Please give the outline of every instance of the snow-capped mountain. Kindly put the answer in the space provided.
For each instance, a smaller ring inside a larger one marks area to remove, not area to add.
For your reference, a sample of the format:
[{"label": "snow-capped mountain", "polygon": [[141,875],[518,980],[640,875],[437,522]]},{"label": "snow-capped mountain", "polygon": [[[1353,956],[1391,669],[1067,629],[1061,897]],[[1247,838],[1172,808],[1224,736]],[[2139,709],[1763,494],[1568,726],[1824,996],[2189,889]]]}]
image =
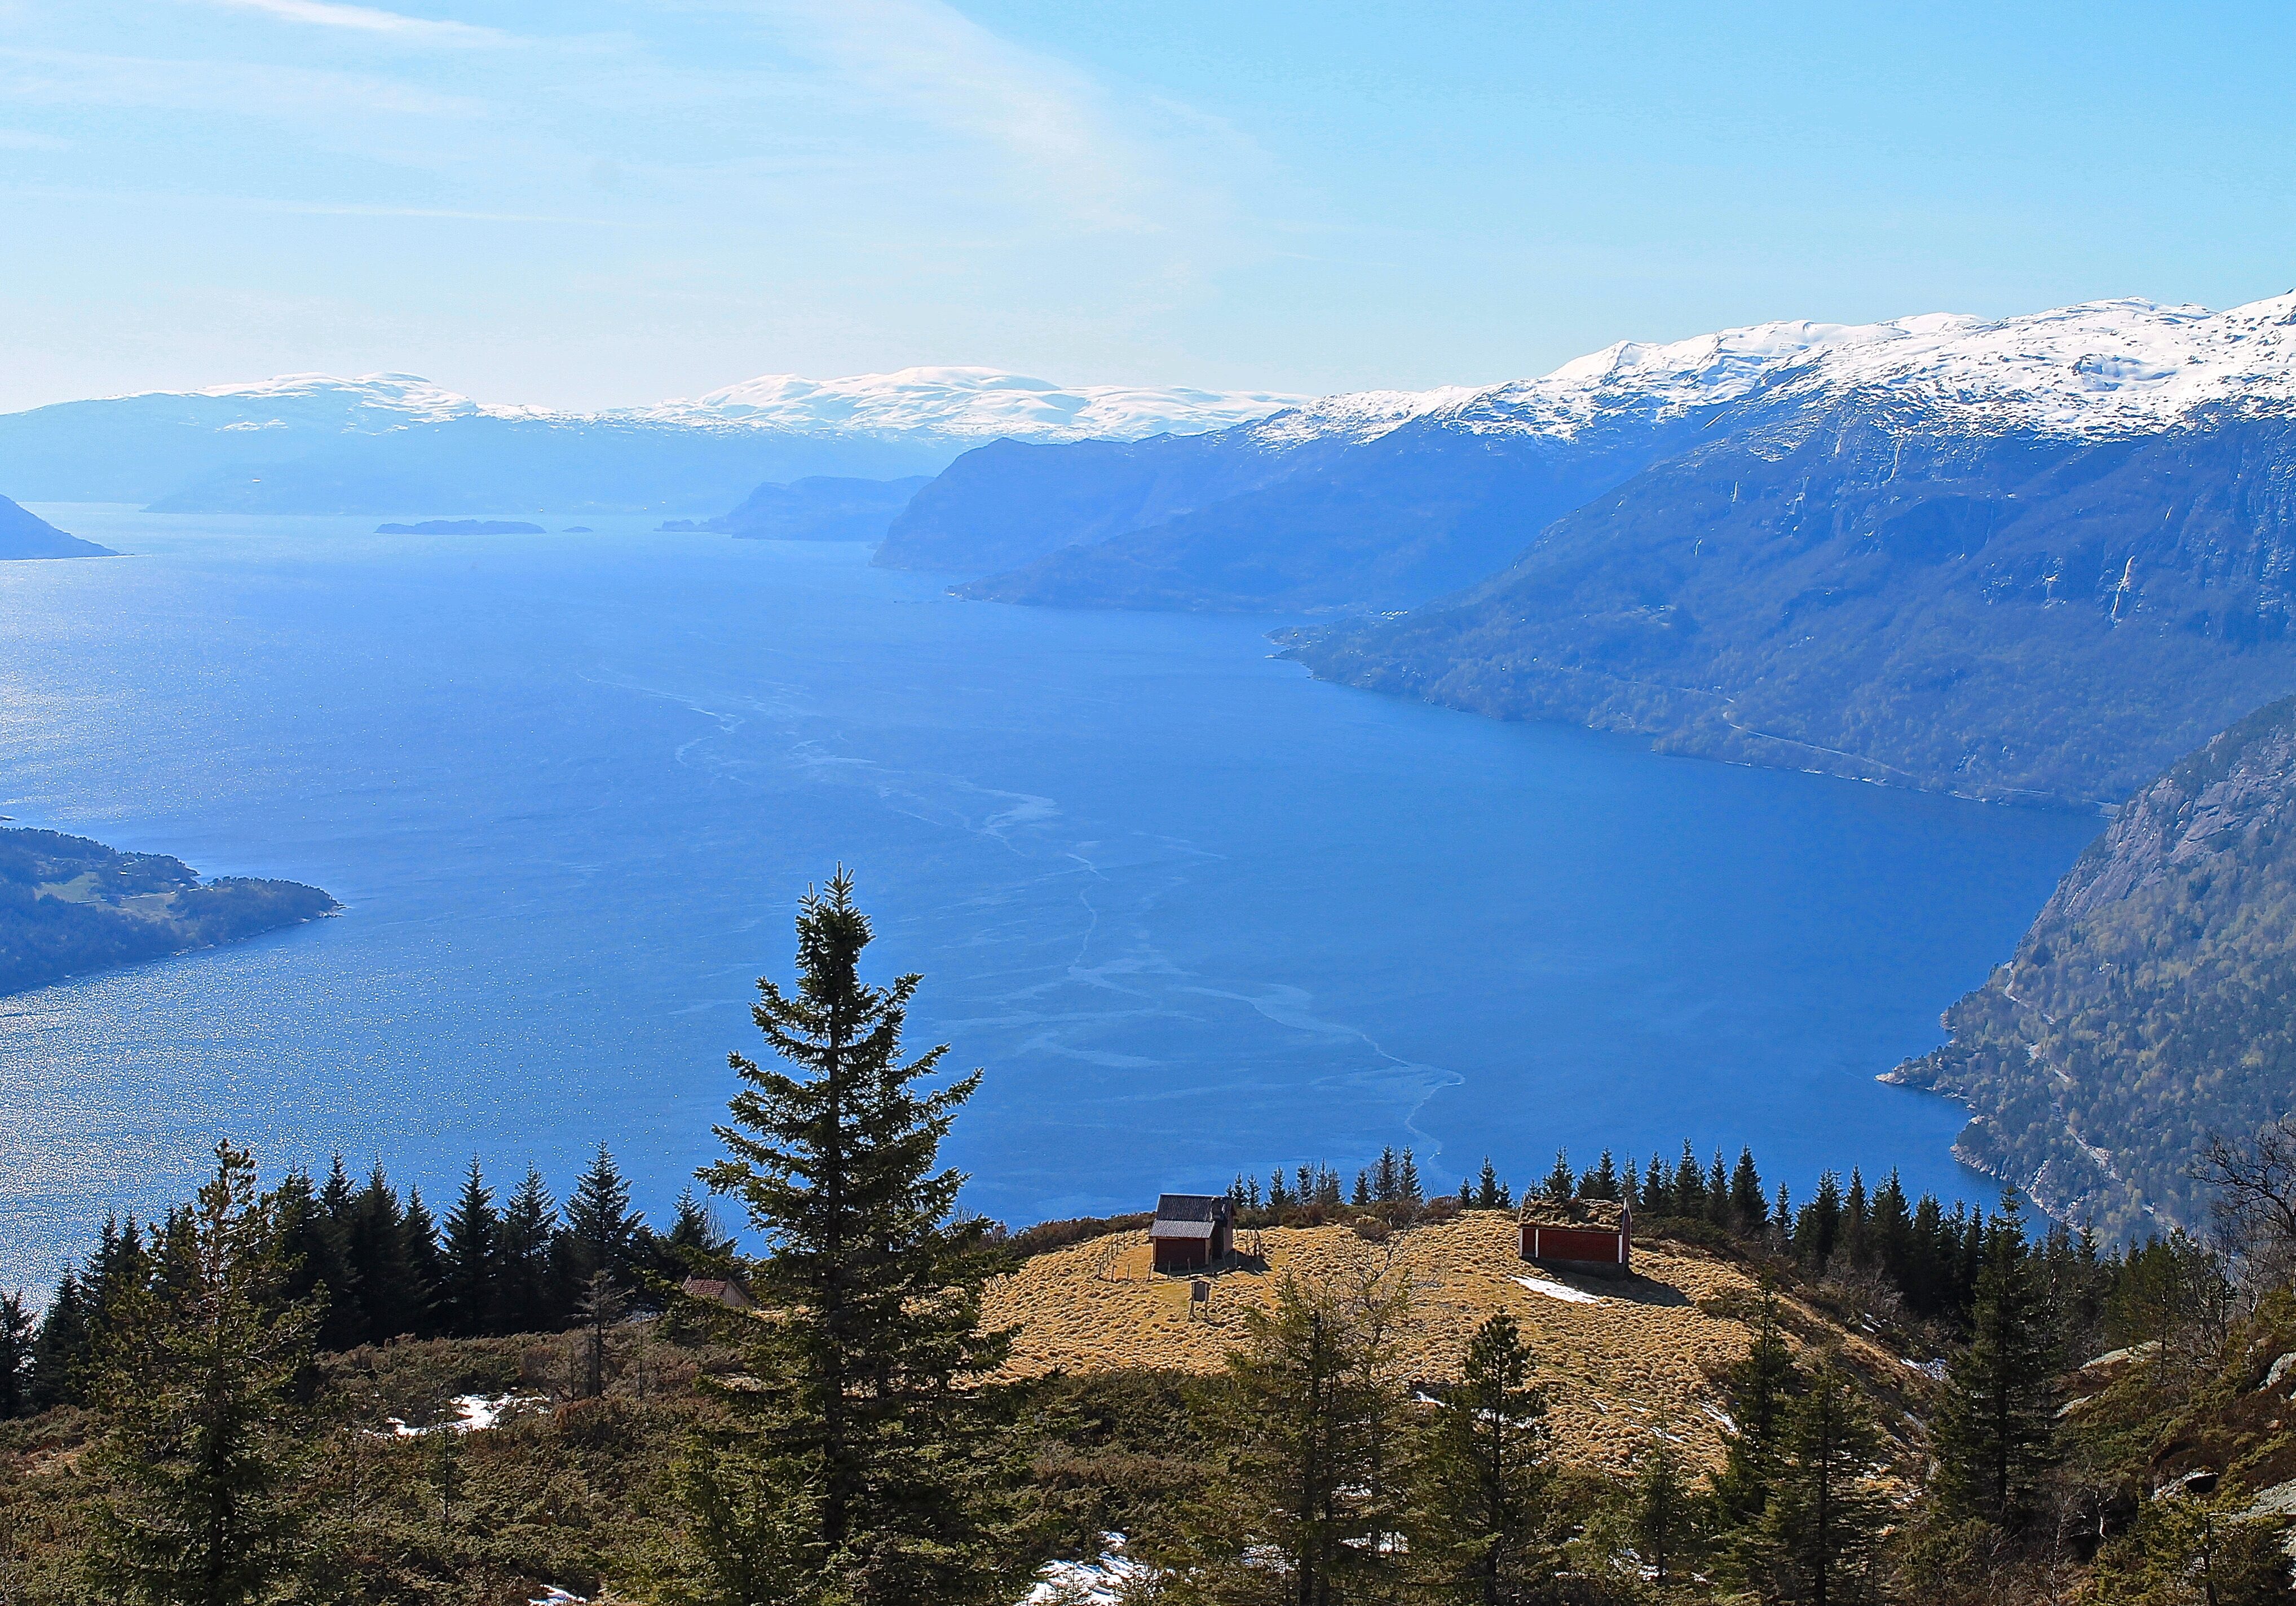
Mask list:
[{"label": "snow-capped mountain", "polygon": [[180,392],[152,392],[63,404],[0,417],[0,486],[33,499],[137,501],[171,511],[367,512],[619,508],[719,513],[763,480],[829,474],[886,479],[935,471],[968,447],[1001,437],[1050,442],[1225,429],[1297,403],[1292,396],[1179,388],[1069,387],[988,368],[939,367],[822,381],[769,375],[688,400],[590,413],[477,401],[417,376],[295,374]]},{"label": "snow-capped mountain", "polygon": [[2220,312],[2133,299],[2096,301],[1995,320],[1941,312],[1862,325],[1777,321],[1664,343],[1621,341],[1531,380],[1417,392],[1374,391],[1321,398],[1257,423],[1249,438],[1272,443],[1346,432],[1365,439],[1423,417],[1472,432],[1544,435],[1563,439],[1629,413],[1661,419],[1752,399],[1800,406],[1821,398],[1919,410],[1929,422],[2099,438],[2151,433],[2210,408],[2261,412],[2296,406],[2296,291]]},{"label": "snow-capped mountain", "polygon": [[707,416],[740,423],[792,430],[847,430],[889,432],[924,431],[966,437],[1044,440],[1094,438],[1134,439],[1161,433],[1193,433],[1245,422],[1302,403],[1307,398],[1282,393],[1109,386],[1069,387],[990,368],[940,365],[818,381],[792,375],[767,375],[648,411],[648,416]]},{"label": "snow-capped mountain", "polygon": [[1326,397],[1241,427],[1181,439],[981,449],[955,462],[895,520],[877,561],[971,574],[964,595],[1052,605],[1380,615],[1303,635],[1293,651],[1319,676],[1508,717],[1575,720],[1688,750],[2005,799],[2108,803],[2250,706],[2296,688],[2296,293],[2219,312],[2121,299],[1999,319],[1933,314],[1862,325],[1773,323],[1675,342],[1616,344],[1535,379],[1468,389]]}]

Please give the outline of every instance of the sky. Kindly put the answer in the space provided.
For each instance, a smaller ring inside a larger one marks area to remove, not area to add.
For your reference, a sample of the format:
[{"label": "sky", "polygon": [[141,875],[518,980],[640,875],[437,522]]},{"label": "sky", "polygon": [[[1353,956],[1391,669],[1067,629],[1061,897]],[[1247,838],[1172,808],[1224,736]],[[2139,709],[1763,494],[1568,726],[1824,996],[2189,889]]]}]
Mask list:
[{"label": "sky", "polygon": [[2282,4],[1353,4],[1347,0],[0,0],[0,407],[302,372],[417,373],[484,400],[583,407],[644,404],[776,372],[824,377],[931,364],[983,364],[1068,383],[1184,384],[1307,392],[1487,382],[1533,374],[1620,339],[1667,340],[1776,317],[1857,322],[1943,309],[1994,315],[2116,295],[2225,307],[2296,287],[2296,9]]}]

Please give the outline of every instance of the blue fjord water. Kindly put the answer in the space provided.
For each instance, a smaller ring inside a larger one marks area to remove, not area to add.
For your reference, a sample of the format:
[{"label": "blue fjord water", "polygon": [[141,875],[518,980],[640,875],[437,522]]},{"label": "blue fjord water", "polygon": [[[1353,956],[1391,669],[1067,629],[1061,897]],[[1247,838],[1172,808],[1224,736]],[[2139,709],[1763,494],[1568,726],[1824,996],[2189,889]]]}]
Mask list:
[{"label": "blue fjord water", "polygon": [[50,506],[53,520],[133,556],[0,565],[0,812],[224,873],[285,876],[324,885],[348,905],[340,920],[0,1001],[0,1286],[47,1282],[108,1208],[148,1209],[187,1191],[217,1135],[253,1145],[266,1163],[375,1160],[440,1200],[473,1154],[504,1184],[533,1161],[561,1188],[603,1139],[658,1217],[711,1149],[755,976],[789,973],[794,897],[841,860],[877,922],[876,973],[925,973],[911,1037],[988,1076],[949,1145],[977,1208],[1013,1221],[1143,1207],[1155,1192],[1316,1159],[1351,1170],[1387,1143],[1414,1146],[1430,1182],[1450,1187],[1488,1153],[1521,1181],[1571,1155],[1751,1145],[1800,1194],[1823,1164],[1898,1167],[1912,1184],[1976,1195],[1987,1186],[1949,1159],[1956,1108],[1872,1078],[1937,1039],[1936,1013],[2004,955],[2097,823],[1688,759],[1566,727],[1511,725],[1316,684],[1269,655],[1266,619],[1059,612],[953,602],[932,578],[871,569],[862,549],[645,534],[641,520],[594,519],[587,536],[379,538],[370,520],[188,519]]}]

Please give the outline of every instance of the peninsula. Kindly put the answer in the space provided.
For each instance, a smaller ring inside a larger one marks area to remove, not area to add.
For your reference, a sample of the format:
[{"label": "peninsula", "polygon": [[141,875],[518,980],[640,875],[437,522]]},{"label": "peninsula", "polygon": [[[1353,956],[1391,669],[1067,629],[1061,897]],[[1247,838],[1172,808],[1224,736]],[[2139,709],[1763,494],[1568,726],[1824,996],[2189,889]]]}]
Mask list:
[{"label": "peninsula", "polygon": [[286,881],[230,877],[201,881],[196,873],[173,856],[121,852],[90,840],[43,829],[0,829],[0,995],[19,993],[65,978],[234,941],[336,913],[341,905],[320,889]]}]

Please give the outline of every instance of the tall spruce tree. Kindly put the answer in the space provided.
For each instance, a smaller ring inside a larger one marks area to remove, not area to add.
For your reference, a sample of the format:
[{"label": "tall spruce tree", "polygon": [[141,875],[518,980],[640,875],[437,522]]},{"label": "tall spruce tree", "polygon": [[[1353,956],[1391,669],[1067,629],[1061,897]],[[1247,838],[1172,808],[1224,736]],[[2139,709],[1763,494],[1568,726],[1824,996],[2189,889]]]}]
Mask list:
[{"label": "tall spruce tree", "polygon": [[1529,1381],[1529,1353],[1512,1316],[1503,1311],[1488,1318],[1471,1338],[1461,1368],[1461,1380],[1424,1429],[1409,1548],[1426,1598],[1477,1606],[1504,1606],[1552,1578],[1556,1569],[1544,1394]]},{"label": "tall spruce tree", "polygon": [[642,1216],[630,1210],[631,1192],[606,1145],[602,1143],[593,1161],[567,1200],[563,1238],[570,1285],[578,1292],[601,1271],[625,1290],[636,1285],[644,1227]]},{"label": "tall spruce tree", "polygon": [[1872,1479],[1881,1446],[1870,1412],[1838,1361],[1822,1360],[1813,1368],[1807,1391],[1792,1405],[1783,1434],[1776,1480],[1750,1554],[1758,1558],[1767,1599],[1809,1602],[1808,1606],[1856,1606],[1879,1599],[1880,1539],[1885,1508]]},{"label": "tall spruce tree", "polygon": [[442,1257],[441,1311],[443,1323],[450,1332],[467,1337],[496,1332],[500,1300],[502,1226],[477,1158],[472,1157],[457,1203],[446,1220]]},{"label": "tall spruce tree", "polygon": [[1640,1560],[1655,1585],[1665,1590],[1699,1539],[1698,1508],[1680,1461],[1671,1445],[1661,1437],[1642,1458],[1634,1480],[1631,1508],[1632,1527]]},{"label": "tall spruce tree", "polygon": [[1713,1479],[1717,1499],[1726,1520],[1743,1523],[1758,1518],[1767,1504],[1776,1479],[1784,1419],[1801,1381],[1785,1343],[1776,1291],[1766,1281],[1752,1320],[1749,1353],[1727,1372],[1722,1388],[1733,1426],[1724,1434],[1725,1467]]},{"label": "tall spruce tree", "polygon": [[350,1201],[345,1245],[361,1313],[357,1341],[382,1343],[415,1331],[414,1297],[407,1263],[405,1223],[399,1201],[379,1162],[372,1169],[369,1179]]},{"label": "tall spruce tree", "polygon": [[82,1402],[91,1343],[90,1314],[91,1298],[82,1279],[68,1266],[41,1318],[33,1343],[31,1405],[36,1412]]},{"label": "tall spruce tree", "polygon": [[408,1331],[422,1338],[436,1337],[441,1330],[441,1307],[445,1273],[439,1248],[437,1223],[422,1197],[418,1186],[410,1186],[406,1207],[401,1221],[401,1235],[406,1275]]},{"label": "tall spruce tree", "polygon": [[1982,1267],[1976,1279],[1970,1341],[1948,1361],[1947,1399],[1937,1426],[1940,1492],[1949,1510],[2018,1533],[2038,1515],[2043,1479],[2056,1459],[2054,1380],[2059,1357],[2054,1350],[2054,1316],[2044,1305],[2044,1289],[2024,1233],[2020,1200],[2012,1189],[1987,1231]]},{"label": "tall spruce tree", "polygon": [[361,1339],[360,1307],[347,1255],[346,1218],[336,1214],[307,1173],[291,1170],[273,1194],[282,1252],[288,1266],[284,1292],[290,1299],[309,1300],[324,1312],[316,1339],[317,1348],[332,1351],[350,1348]]},{"label": "tall spruce tree", "polygon": [[1671,1190],[1673,1213],[1686,1219],[1703,1216],[1707,1206],[1707,1186],[1705,1175],[1697,1159],[1692,1143],[1685,1138],[1679,1161],[1676,1165]]},{"label": "tall spruce tree", "polygon": [[287,1274],[275,1211],[256,1194],[253,1167],[246,1153],[218,1143],[217,1171],[192,1207],[189,1256],[171,1260],[168,1281],[135,1299],[134,1319],[107,1332],[96,1357],[97,1393],[111,1430],[90,1459],[105,1488],[88,1560],[92,1578],[106,1598],[168,1606],[230,1606],[265,1596],[295,1562],[291,1542],[299,1523],[291,1483],[297,1419],[292,1386],[309,1357],[318,1319],[313,1307],[283,1300]]},{"label": "tall spruce tree", "polygon": [[1731,1176],[1730,1194],[1732,1210],[1737,1229],[1746,1233],[1759,1233],[1767,1224],[1768,1202],[1750,1146],[1743,1146]]},{"label": "tall spruce tree", "polygon": [[504,1207],[499,1239],[496,1318],[504,1332],[539,1332],[556,1329],[569,1308],[556,1299],[551,1271],[551,1247],[558,1227],[556,1206],[538,1170],[530,1165],[521,1184]]},{"label": "tall spruce tree", "polygon": [[[718,1600],[748,1602],[745,1580],[803,1577],[802,1588],[769,1597],[777,1605],[891,1606],[1012,1599],[1016,1549],[993,1532],[1004,1466],[977,1379],[996,1370],[1009,1351],[1008,1335],[981,1330],[980,1291],[997,1264],[982,1219],[955,1216],[961,1174],[936,1168],[939,1145],[981,1073],[932,1088],[946,1046],[904,1061],[900,1034],[920,977],[904,974],[886,987],[863,982],[859,963],[873,933],[841,867],[824,890],[808,891],[799,910],[796,987],[761,979],[752,1018],[782,1067],[729,1057],[743,1085],[718,1133],[727,1156],[697,1174],[713,1192],[739,1200],[767,1247],[745,1280],[767,1319],[733,1318],[712,1305],[696,1310],[739,1344],[763,1388],[726,1395],[731,1426],[693,1455],[687,1487],[696,1518],[748,1511],[756,1520],[713,1528],[706,1572]],[[762,1485],[773,1489],[778,1519],[733,1492]]]},{"label": "tall spruce tree", "polygon": [[1287,1275],[1278,1286],[1274,1311],[1247,1310],[1245,1344],[1229,1354],[1224,1428],[1231,1453],[1168,1556],[1173,1597],[1192,1606],[1250,1606],[1388,1600],[1403,1589],[1410,1551],[1390,1541],[1404,1530],[1406,1494],[1398,1452],[1408,1397],[1398,1343],[1408,1291],[1376,1279],[1351,1287],[1304,1283]]}]

